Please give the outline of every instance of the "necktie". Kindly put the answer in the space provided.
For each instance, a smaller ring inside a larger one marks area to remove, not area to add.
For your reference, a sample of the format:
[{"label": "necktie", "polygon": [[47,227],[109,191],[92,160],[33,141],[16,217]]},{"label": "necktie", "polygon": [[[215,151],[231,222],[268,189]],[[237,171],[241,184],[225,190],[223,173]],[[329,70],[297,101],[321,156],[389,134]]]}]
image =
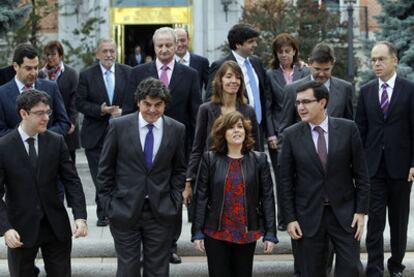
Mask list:
[{"label": "necktie", "polygon": [[30,85],[25,84],[22,91],[25,92],[32,88],[32,86]]},{"label": "necktie", "polygon": [[317,151],[321,162],[324,169],[326,170],[327,156],[327,148],[324,134],[324,130],[319,126],[317,126],[313,129],[318,133],[317,146]]},{"label": "necktie", "polygon": [[385,83],[384,83],[381,85],[382,91],[380,105],[384,115],[385,118],[387,115],[388,110],[389,106],[389,100],[387,90],[388,85]]},{"label": "necktie", "polygon": [[29,158],[31,163],[34,168],[37,168],[37,156],[34,144],[35,140],[33,137],[30,137],[26,139],[27,144],[28,142],[29,148]]},{"label": "necktie", "polygon": [[254,104],[254,110],[255,108],[257,122],[260,124],[262,119],[262,114],[260,98],[259,90],[255,77],[252,66],[249,60],[247,59],[246,58],[245,63],[247,73],[249,80],[249,84],[253,94]]},{"label": "necktie", "polygon": [[112,71],[108,70],[105,73],[105,84],[107,92],[107,93],[109,100],[109,105],[113,105],[112,104],[114,93],[114,84],[112,76]]},{"label": "necktie", "polygon": [[152,124],[147,124],[146,126],[148,129],[148,131],[145,138],[144,150],[144,154],[148,170],[149,169],[152,167],[153,150],[154,142],[153,129],[154,125]]},{"label": "necktie", "polygon": [[183,64],[185,64],[185,62],[184,58],[180,58],[178,62],[178,63]]},{"label": "necktie", "polygon": [[167,72],[169,68],[167,65],[163,65],[161,68],[162,72],[161,71],[160,79],[164,84],[168,89],[169,82]]}]

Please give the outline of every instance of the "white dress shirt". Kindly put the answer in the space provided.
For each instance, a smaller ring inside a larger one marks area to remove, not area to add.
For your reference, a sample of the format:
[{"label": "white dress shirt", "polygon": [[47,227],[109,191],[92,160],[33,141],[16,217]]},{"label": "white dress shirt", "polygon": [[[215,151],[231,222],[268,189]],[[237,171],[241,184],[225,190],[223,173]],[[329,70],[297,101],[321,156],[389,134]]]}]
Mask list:
[{"label": "white dress shirt", "polygon": [[[255,106],[253,93],[251,88],[250,81],[248,76],[246,67],[245,62],[246,58],[243,57],[238,54],[234,51],[232,51],[232,53],[236,59],[236,60],[238,64],[241,68],[244,76],[245,85],[248,99],[249,103],[249,105],[253,107]],[[257,75],[252,64],[253,73],[255,77],[258,91],[260,91],[259,84],[259,80]]]},{"label": "white dress shirt", "polygon": [[381,103],[381,97],[383,89],[382,90],[382,86],[385,82],[387,84],[387,90],[389,104],[391,101],[391,99],[394,87],[395,87],[395,83],[397,75],[394,71],[394,75],[386,82],[382,81],[381,79],[378,79],[379,87],[378,91],[379,99],[379,103]]},{"label": "white dress shirt", "polygon": [[19,124],[18,131],[23,142],[26,150],[27,154],[29,154],[29,145],[27,141],[26,140],[31,137],[34,138],[34,145],[37,155],[38,153],[38,134],[34,135],[35,136],[30,136],[25,132],[21,126]]},{"label": "white dress shirt", "polygon": [[189,51],[186,51],[185,55],[182,58],[177,55],[175,55],[175,58],[176,62],[180,63],[180,60],[182,60],[181,64],[188,66],[190,66],[190,55]]}]

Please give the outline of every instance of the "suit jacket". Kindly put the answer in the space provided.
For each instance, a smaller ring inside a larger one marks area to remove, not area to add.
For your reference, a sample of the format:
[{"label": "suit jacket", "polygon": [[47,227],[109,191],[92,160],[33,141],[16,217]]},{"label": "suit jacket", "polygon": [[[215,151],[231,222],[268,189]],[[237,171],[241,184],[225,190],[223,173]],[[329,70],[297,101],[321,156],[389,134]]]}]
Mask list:
[{"label": "suit jacket", "polygon": [[202,56],[191,53],[190,54],[190,67],[194,68],[198,73],[200,86],[200,93],[204,87],[205,90],[207,88],[209,69],[209,63],[208,59]]},{"label": "suit jacket", "polygon": [[70,151],[79,148],[78,120],[78,112],[75,105],[76,96],[76,92],[78,84],[78,74],[76,70],[64,63],[64,71],[58,76],[57,82],[64,104],[65,108],[71,124],[75,125],[75,132],[72,133],[65,136],[65,140]]},{"label": "suit jacket", "polygon": [[324,208],[324,191],[328,197],[333,211],[341,226],[348,232],[356,231],[351,228],[354,213],[367,213],[369,206],[369,179],[361,140],[356,124],[349,120],[329,117],[328,122],[328,158],[325,172],[312,139],[310,124],[303,122],[297,123],[285,130],[280,160],[280,187],[286,222],[289,223],[297,220],[305,237],[311,237],[316,233],[320,225]]},{"label": "suit jacket", "polygon": [[378,78],[361,87],[355,119],[360,131],[366,154],[370,176],[374,176],[377,173],[383,152],[388,175],[392,178],[399,179],[407,179],[409,168],[414,166],[414,83],[405,79],[401,78],[397,75],[391,99],[388,110],[388,114],[385,119],[380,106]]},{"label": "suit jacket", "polygon": [[[109,114],[101,114],[101,105],[105,102],[109,105],[110,102],[107,93],[102,71],[99,64],[96,64],[80,73],[79,83],[77,91],[76,106],[79,112],[83,113],[84,117],[81,132],[81,142],[83,147],[87,149],[94,148],[102,145],[106,132],[110,116]],[[117,105],[123,108],[122,106],[124,101],[126,85],[131,69],[129,66],[121,64],[115,63],[115,85],[112,105]]]},{"label": "suit jacket", "polygon": [[128,55],[127,62],[126,62],[129,66],[134,67],[140,64],[144,64],[145,62],[145,54],[141,52],[141,60],[139,64],[138,64],[136,60],[135,53],[132,53]]},{"label": "suit jacket", "polygon": [[[251,63],[258,77],[259,83],[260,99],[262,111],[262,119],[261,124],[264,130],[268,133],[266,119],[267,121],[267,113],[266,106],[267,98],[271,96],[269,90],[269,86],[265,70],[259,58],[253,55],[249,57]],[[209,77],[206,94],[206,101],[209,101],[212,95],[212,82],[214,78],[217,71],[224,62],[230,60],[237,62],[236,57],[231,53],[223,58],[212,63],[210,69],[209,73]]]},{"label": "suit jacket", "polygon": [[16,73],[14,69],[13,65],[8,65],[10,66],[7,66],[0,68],[0,86],[10,81],[14,77]]},{"label": "suit jacket", "polygon": [[[283,90],[286,85],[286,81],[283,75],[283,72],[281,68],[275,69],[269,69],[267,72],[267,77],[269,81],[270,91],[271,96],[266,99],[268,100],[266,104],[267,108],[267,124],[268,136],[277,136],[279,128],[281,117],[283,98],[284,97]],[[302,67],[299,65],[293,66],[293,81],[296,81],[305,77],[309,75],[310,71],[308,67]]]},{"label": "suit jacket", "polygon": [[[196,119],[199,106],[201,103],[201,95],[198,80],[198,73],[192,68],[175,62],[174,68],[169,85],[170,96],[170,100],[165,110],[165,114],[185,125],[186,129],[186,135],[187,145],[190,150],[192,142],[194,136]],[[134,98],[134,94],[140,82],[149,77],[159,79],[155,61],[138,66],[132,69],[128,83],[124,100],[123,110],[123,114],[131,113],[137,110],[137,104]]]},{"label": "suit jacket", "polygon": [[[329,99],[327,113],[330,116],[353,120],[353,91],[352,84],[344,80],[332,76],[330,80]],[[279,136],[279,141],[282,142],[283,130],[301,120],[298,114],[295,106],[296,96],[296,90],[304,82],[311,80],[311,76],[309,75],[285,87],[283,93],[283,104],[282,108],[279,128],[278,132]]]},{"label": "suit jacket", "polygon": [[185,130],[184,125],[166,116],[163,116],[163,133],[159,150],[153,161],[152,169],[147,168],[142,146],[139,138],[138,113],[134,113],[115,119],[111,121],[101,154],[97,179],[98,187],[98,196],[105,214],[109,217],[111,224],[115,224],[117,228],[126,229],[136,225],[140,218],[145,197],[145,188],[147,188],[151,210],[154,216],[160,224],[173,224],[182,204],[182,198],[181,193],[184,187],[185,175],[184,142]]},{"label": "suit jacket", "polygon": [[[70,122],[67,115],[62,98],[56,83],[47,80],[37,79],[34,85],[35,89],[43,91],[47,93],[51,96],[52,100],[51,108],[53,109],[53,113],[50,117],[48,125],[48,129],[65,136],[70,127]],[[17,127],[21,120],[16,110],[16,98],[20,93],[14,78],[12,80],[0,87],[0,137],[10,132]]]},{"label": "suit jacket", "polygon": [[[11,228],[17,230],[25,247],[32,247],[37,240],[41,221],[43,216],[47,218],[54,233],[59,240],[63,241],[71,238],[72,234],[70,222],[64,205],[58,196],[58,178],[65,188],[65,194],[70,200],[73,213],[75,219],[87,219],[86,204],[81,182],[70,158],[68,150],[62,136],[49,131],[42,133],[38,135],[38,165],[37,170],[33,168],[21,137],[17,128],[0,139],[0,234],[2,235]],[[2,200],[5,193],[5,201]]]}]

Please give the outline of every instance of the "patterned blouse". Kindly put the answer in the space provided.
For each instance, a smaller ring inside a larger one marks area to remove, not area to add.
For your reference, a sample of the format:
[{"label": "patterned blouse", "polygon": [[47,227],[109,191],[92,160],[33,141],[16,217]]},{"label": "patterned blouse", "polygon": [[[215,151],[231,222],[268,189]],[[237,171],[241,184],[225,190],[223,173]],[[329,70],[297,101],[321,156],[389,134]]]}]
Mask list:
[{"label": "patterned blouse", "polygon": [[222,240],[234,243],[243,244],[254,242],[260,238],[262,234],[259,230],[255,231],[247,231],[247,220],[245,207],[244,188],[244,183],[241,165],[241,159],[236,159],[228,158],[230,164],[228,173],[226,177],[224,201],[224,204],[221,221],[221,230],[215,230],[205,229],[204,234],[210,237],[218,240]]}]

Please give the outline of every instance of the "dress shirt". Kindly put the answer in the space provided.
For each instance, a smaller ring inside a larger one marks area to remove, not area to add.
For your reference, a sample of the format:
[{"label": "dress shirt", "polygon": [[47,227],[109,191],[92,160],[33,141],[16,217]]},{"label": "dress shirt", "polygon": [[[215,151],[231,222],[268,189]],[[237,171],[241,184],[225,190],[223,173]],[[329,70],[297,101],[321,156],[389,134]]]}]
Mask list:
[{"label": "dress shirt", "polygon": [[30,136],[25,132],[21,126],[22,125],[19,125],[18,130],[19,133],[25,147],[27,154],[29,154],[29,145],[27,141],[27,139],[31,137],[34,138],[34,145],[36,152],[37,156],[38,154],[38,134],[34,135],[35,136]]},{"label": "dress shirt", "polygon": [[[169,84],[171,81],[172,74],[174,67],[175,63],[175,59],[173,59],[169,62],[171,63],[165,64],[167,65],[169,69],[167,70],[168,82]],[[157,73],[158,71],[158,76],[159,80],[161,78],[162,70],[161,68],[164,64],[159,61],[157,57],[155,64],[156,62]]]},{"label": "dress shirt", "polygon": [[385,82],[380,79],[378,79],[379,83],[378,91],[379,99],[379,103],[381,103],[381,97],[383,89],[382,88],[382,84],[386,83],[387,85],[387,90],[389,104],[391,101],[391,99],[396,80],[397,74],[394,72],[393,76],[387,81]]},{"label": "dress shirt", "polygon": [[[158,120],[153,123],[154,127],[152,131],[153,133],[154,139],[154,143],[152,159],[154,162],[154,159],[159,149],[161,142],[163,131],[163,120],[161,116]],[[138,119],[138,123],[140,139],[141,144],[142,148],[142,151],[144,151],[145,141],[146,136],[148,132],[148,127],[147,129],[148,122],[144,120],[141,113],[139,113]]]},{"label": "dress shirt", "polygon": [[[255,106],[253,93],[251,87],[250,88],[250,83],[246,68],[245,63],[246,58],[243,57],[238,54],[234,51],[232,51],[232,53],[236,59],[236,60],[238,64],[241,68],[244,76],[245,85],[249,103],[249,105],[253,107]],[[256,80],[256,83],[259,87],[259,80],[257,75],[254,69],[253,64],[252,66],[254,75]],[[258,86],[258,91],[260,91],[260,89]]]},{"label": "dress shirt", "polygon": [[175,55],[175,58],[176,62],[180,63],[180,60],[182,60],[181,64],[188,66],[190,66],[190,54],[188,50],[182,58],[177,55]]},{"label": "dress shirt", "polygon": [[312,139],[316,150],[318,151],[317,143],[318,141],[318,136],[319,136],[318,132],[313,129],[317,126],[319,126],[323,129],[324,133],[327,151],[329,154],[329,149],[328,128],[328,116],[326,116],[324,120],[318,125],[315,125],[311,123],[309,123],[311,129]]},{"label": "dress shirt", "polygon": [[[19,92],[20,93],[24,92],[26,90],[25,85],[26,84],[23,84],[19,79],[18,81],[17,77],[16,75],[14,79],[17,85]],[[30,88],[35,88],[35,84],[34,86],[35,83],[33,83]]]},{"label": "dress shirt", "polygon": [[105,84],[106,82],[106,74],[105,76],[106,71],[110,70],[112,74],[109,76],[112,78],[112,82],[114,85],[115,88],[115,63],[112,65],[110,69],[106,69],[101,63],[99,63],[102,73],[102,77],[104,81]]},{"label": "dress shirt", "polygon": [[295,69],[296,65],[293,65],[292,70],[289,72],[285,70],[282,66],[281,64],[280,67],[282,71],[284,79],[286,83],[286,85],[288,85],[292,83],[293,81],[293,76]]},{"label": "dress shirt", "polygon": [[[329,93],[330,89],[330,78],[325,82],[323,83],[328,90]],[[312,81],[315,81],[314,77],[311,75],[310,76]]]}]

